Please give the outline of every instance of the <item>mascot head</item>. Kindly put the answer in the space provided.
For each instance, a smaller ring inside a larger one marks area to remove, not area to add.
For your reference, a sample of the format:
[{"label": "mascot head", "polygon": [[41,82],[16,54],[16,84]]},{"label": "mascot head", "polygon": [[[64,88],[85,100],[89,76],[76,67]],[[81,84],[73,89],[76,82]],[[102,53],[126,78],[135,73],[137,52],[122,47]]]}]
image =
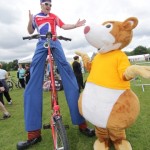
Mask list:
[{"label": "mascot head", "polygon": [[99,53],[105,53],[110,51],[113,50],[121,49],[125,47],[131,42],[132,38],[132,30],[137,26],[138,22],[137,18],[133,17],[131,17],[122,22],[118,21],[107,21],[101,24],[97,25],[87,26],[84,28],[84,32],[86,39],[89,43],[90,44],[96,48],[97,48]]}]

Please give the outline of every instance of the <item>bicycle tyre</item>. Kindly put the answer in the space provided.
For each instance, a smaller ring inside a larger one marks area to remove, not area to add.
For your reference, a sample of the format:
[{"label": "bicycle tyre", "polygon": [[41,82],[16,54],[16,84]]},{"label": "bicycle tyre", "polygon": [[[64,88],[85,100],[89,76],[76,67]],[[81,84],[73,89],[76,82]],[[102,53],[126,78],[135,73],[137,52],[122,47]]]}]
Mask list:
[{"label": "bicycle tyre", "polygon": [[67,136],[66,130],[63,124],[62,119],[60,116],[58,116],[54,118],[55,122],[55,127],[56,141],[56,149],[54,150],[69,150],[69,144]]},{"label": "bicycle tyre", "polygon": [[7,81],[7,85],[8,85],[10,91],[14,90],[13,89],[13,82],[11,81]]}]

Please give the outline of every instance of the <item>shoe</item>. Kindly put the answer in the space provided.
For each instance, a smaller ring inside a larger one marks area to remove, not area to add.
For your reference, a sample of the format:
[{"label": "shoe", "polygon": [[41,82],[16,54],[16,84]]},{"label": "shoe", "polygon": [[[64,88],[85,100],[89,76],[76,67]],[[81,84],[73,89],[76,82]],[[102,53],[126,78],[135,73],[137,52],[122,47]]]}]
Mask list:
[{"label": "shoe", "polygon": [[95,136],[95,130],[93,129],[87,128],[83,129],[79,128],[79,131],[85,135],[89,137],[91,137]]},{"label": "shoe", "polygon": [[11,102],[8,102],[9,105],[12,105],[12,100],[9,101]]},{"label": "shoe", "polygon": [[4,114],[3,117],[3,119],[6,119],[11,117],[12,116],[8,113],[9,114]]},{"label": "shoe", "polygon": [[40,135],[38,138],[34,138],[34,139],[20,142],[17,143],[17,150],[23,150],[27,149],[31,146],[38,143],[39,142],[41,142],[42,138]]}]

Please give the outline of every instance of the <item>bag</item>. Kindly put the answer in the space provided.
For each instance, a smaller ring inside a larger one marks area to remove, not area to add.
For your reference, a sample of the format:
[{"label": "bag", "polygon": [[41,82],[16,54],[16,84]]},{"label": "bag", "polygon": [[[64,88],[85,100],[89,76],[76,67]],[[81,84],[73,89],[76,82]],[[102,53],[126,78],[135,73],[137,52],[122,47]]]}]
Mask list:
[{"label": "bag", "polygon": [[49,80],[45,82],[44,81],[43,87],[43,91],[48,92],[46,91],[50,91],[50,81]]}]

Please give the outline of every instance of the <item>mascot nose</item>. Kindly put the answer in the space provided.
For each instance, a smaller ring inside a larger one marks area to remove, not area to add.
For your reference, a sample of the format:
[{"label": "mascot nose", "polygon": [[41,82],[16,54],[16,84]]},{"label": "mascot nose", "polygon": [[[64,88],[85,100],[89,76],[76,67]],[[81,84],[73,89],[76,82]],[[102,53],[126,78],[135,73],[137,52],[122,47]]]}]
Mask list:
[{"label": "mascot nose", "polygon": [[88,26],[87,25],[84,29],[84,34],[86,34],[90,31],[90,27]]}]

